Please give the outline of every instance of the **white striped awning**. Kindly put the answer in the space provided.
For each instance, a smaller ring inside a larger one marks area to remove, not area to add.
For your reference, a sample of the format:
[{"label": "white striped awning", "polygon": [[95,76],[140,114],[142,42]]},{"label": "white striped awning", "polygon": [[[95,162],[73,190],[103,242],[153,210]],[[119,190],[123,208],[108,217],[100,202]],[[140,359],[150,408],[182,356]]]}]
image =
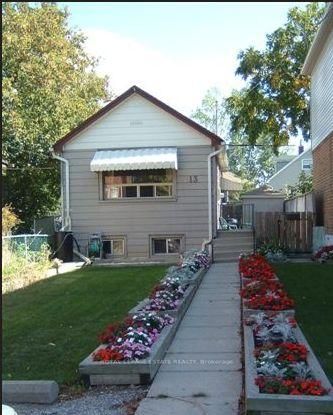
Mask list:
[{"label": "white striped awning", "polygon": [[96,152],[90,164],[91,171],[95,172],[106,171],[131,170],[167,169],[178,169],[177,158],[177,148],[173,148],[145,148],[116,150],[105,150]]}]

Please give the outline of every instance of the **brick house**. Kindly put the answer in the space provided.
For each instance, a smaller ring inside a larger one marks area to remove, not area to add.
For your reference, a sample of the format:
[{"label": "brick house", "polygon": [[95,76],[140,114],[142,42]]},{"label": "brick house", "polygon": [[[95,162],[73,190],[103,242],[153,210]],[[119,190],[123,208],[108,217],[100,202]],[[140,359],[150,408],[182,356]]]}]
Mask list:
[{"label": "brick house", "polygon": [[317,33],[309,51],[302,69],[302,74],[311,76],[311,98],[310,105],[311,137],[313,157],[313,182],[316,208],[317,226],[322,227],[324,242],[327,244],[333,244],[333,2],[327,4],[327,10]]}]

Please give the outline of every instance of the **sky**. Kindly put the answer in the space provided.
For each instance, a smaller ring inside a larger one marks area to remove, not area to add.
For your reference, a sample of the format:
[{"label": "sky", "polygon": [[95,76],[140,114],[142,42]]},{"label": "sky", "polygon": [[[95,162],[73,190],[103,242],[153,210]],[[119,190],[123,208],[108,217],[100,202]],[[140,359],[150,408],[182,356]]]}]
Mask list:
[{"label": "sky", "polygon": [[[261,50],[265,47],[266,35],[274,31],[286,22],[288,10],[297,5],[304,8],[305,2],[235,2],[207,2],[152,2],[57,2],[62,7],[67,6],[70,13],[69,21],[71,26],[84,32],[87,38],[86,49],[89,54],[99,58],[98,73],[109,76],[110,88],[115,95],[119,95],[133,85],[137,85],[179,111],[188,116],[198,107],[207,90],[214,87],[218,89],[223,96],[228,96],[232,90],[241,88],[244,83],[235,73],[237,66],[237,56],[240,51],[252,46]],[[296,147],[290,150],[296,153]]]}]

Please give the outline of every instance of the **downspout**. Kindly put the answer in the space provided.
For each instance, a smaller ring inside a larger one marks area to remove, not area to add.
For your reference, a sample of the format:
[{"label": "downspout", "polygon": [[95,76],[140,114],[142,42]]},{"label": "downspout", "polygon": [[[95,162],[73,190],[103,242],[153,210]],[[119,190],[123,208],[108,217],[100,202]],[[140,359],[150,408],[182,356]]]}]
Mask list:
[{"label": "downspout", "polygon": [[208,163],[208,225],[209,223],[208,241],[205,241],[207,245],[210,244],[209,250],[211,255],[212,251],[211,245],[213,237],[212,222],[212,175],[211,162],[212,158],[224,151],[225,151],[225,146],[224,144],[221,148],[209,154],[207,159]]},{"label": "downspout", "polygon": [[[51,151],[52,157],[64,163],[65,167],[65,188],[66,206],[65,210],[66,212],[65,217],[63,221],[63,226],[61,229],[61,231],[65,230],[66,227],[69,232],[71,229],[70,206],[69,199],[69,161],[66,159],[57,155],[52,149]],[[62,202],[63,204],[63,199]]]}]

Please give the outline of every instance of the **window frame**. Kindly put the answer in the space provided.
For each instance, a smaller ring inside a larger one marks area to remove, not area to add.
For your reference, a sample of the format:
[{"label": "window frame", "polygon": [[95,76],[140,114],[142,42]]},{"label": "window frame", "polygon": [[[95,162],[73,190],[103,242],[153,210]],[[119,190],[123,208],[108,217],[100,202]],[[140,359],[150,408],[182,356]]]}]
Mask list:
[{"label": "window frame", "polygon": [[107,259],[114,259],[123,258],[127,257],[127,240],[126,236],[122,235],[118,235],[102,234],[101,238],[102,240],[102,246],[105,241],[111,242],[111,253],[113,250],[113,245],[114,241],[119,241],[120,239],[123,243],[123,254],[119,255],[116,255],[108,253],[104,253],[103,249],[103,253]]},{"label": "window frame", "polygon": [[[311,171],[313,168],[313,160],[311,159],[303,159],[302,162],[302,170],[305,171]],[[310,165],[310,167],[304,167],[305,162],[309,163]]]},{"label": "window frame", "polygon": [[[182,234],[169,234],[165,235],[161,234],[154,234],[149,236],[149,248],[150,256],[153,257],[159,257],[157,256],[166,257],[170,257],[175,256],[179,257],[185,250],[185,236]],[[154,240],[157,240],[166,240],[166,249],[168,252],[168,245],[167,240],[170,239],[179,239],[180,241],[180,245],[179,252],[173,253],[166,252],[164,253],[154,253]]]},{"label": "window frame", "polygon": [[[135,184],[131,183],[115,185],[113,186],[121,189],[121,193],[121,197],[115,198],[105,198],[105,179],[104,179],[108,172],[107,171],[99,172],[99,185],[100,201],[109,203],[123,201],[150,201],[154,200],[158,201],[169,200],[175,200],[176,192],[176,170],[170,169],[172,172],[172,181],[168,182],[150,183],[151,182],[143,183],[139,183]],[[136,190],[137,194],[136,197],[122,197],[123,190],[122,189],[124,187],[135,187],[138,189]],[[153,186],[153,196],[143,197],[145,196],[140,196],[140,186]],[[166,196],[157,196],[157,186],[167,186],[171,187],[170,195]]]}]

